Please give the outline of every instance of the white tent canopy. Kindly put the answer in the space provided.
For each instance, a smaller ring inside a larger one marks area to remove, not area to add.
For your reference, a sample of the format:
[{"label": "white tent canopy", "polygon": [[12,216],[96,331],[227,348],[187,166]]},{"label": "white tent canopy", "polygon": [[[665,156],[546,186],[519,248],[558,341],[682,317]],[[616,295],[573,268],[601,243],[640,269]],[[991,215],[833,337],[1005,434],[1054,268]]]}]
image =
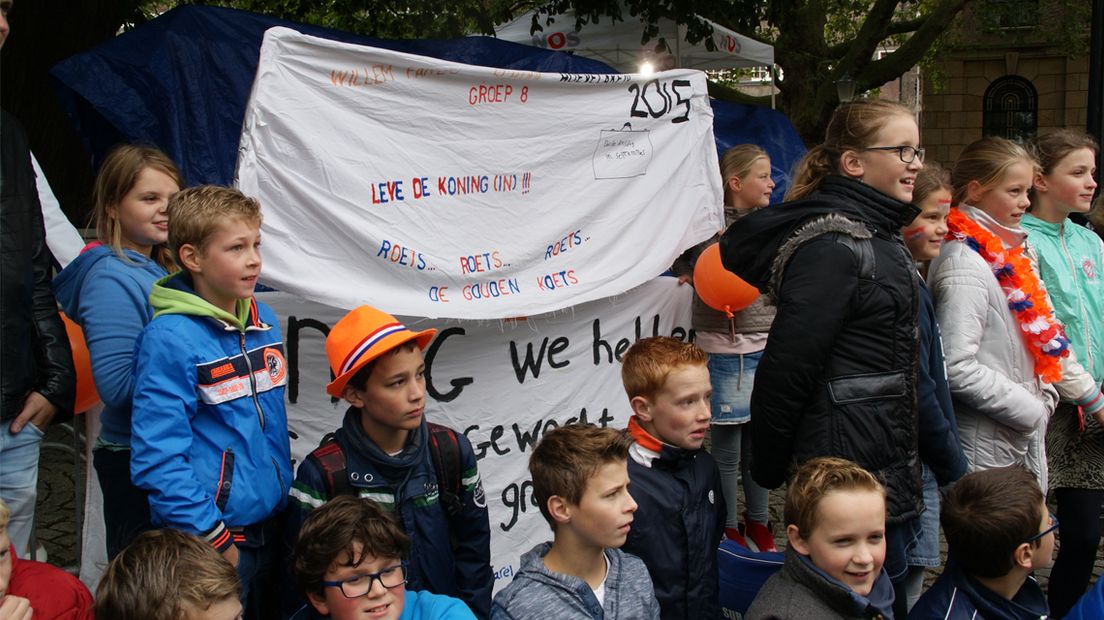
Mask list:
[{"label": "white tent canopy", "polygon": [[[663,18],[658,22],[659,34],[644,44],[640,44],[645,25],[640,18],[627,15],[625,19],[612,24],[607,17],[599,23],[586,23],[579,32],[575,32],[576,15],[572,12],[556,15],[551,25],[545,25],[548,17],[542,14],[537,18],[544,31],[530,32],[534,13],[530,12],[496,27],[496,36],[501,39],[543,48],[574,53],[601,61],[624,73],[637,73],[643,63],[649,62],[656,71],[678,67],[702,70],[729,69],[762,66],[771,67],[774,63],[774,51],[772,46],[754,40],[712,22],[715,51],[708,51],[704,40],[692,45],[685,41],[686,28],[669,19]],[[670,52],[656,50],[660,36],[664,38]]]}]

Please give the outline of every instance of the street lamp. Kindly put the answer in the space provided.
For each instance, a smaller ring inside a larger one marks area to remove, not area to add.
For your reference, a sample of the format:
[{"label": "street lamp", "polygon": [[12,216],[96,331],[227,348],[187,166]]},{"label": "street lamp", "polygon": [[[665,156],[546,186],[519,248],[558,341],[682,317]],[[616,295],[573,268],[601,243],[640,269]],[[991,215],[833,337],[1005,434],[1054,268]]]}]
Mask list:
[{"label": "street lamp", "polygon": [[849,73],[845,73],[836,82],[838,99],[842,103],[850,102],[854,98],[856,83]]}]

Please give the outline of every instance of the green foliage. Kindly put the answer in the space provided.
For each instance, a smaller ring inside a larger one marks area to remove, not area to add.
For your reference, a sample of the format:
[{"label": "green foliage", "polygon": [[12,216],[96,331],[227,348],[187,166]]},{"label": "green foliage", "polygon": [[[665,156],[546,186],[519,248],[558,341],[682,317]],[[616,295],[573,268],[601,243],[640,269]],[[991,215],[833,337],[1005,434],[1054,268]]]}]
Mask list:
[{"label": "green foliage", "polygon": [[[494,25],[538,8],[531,29],[537,32],[553,24],[551,16],[574,11],[577,29],[587,24],[640,18],[646,25],[641,36],[641,45],[653,40],[660,47],[674,44],[659,37],[658,20],[666,17],[686,26],[686,41],[714,47],[709,20],[775,46],[776,60],[787,79],[776,82],[780,105],[807,140],[814,141],[837,103],[834,82],[846,73],[855,78],[859,92],[869,91],[897,77],[922,60],[931,58],[940,33],[947,29],[955,15],[971,0],[522,0],[426,0],[416,3],[381,0],[179,0],[185,2],[226,6],[382,38],[453,38],[472,33],[492,34]],[[740,75],[730,75],[715,83],[717,96],[728,97]],[[160,8],[176,3],[168,0],[148,4]],[[875,60],[878,51],[898,50]],[[1059,0],[1073,7],[1079,0]]]},{"label": "green foliage", "polygon": [[455,38],[474,33],[492,34],[494,23],[508,15],[508,6],[505,0],[425,0],[415,3],[404,3],[364,0],[185,0],[179,4],[189,3],[228,7],[260,13],[292,21],[317,25],[379,38],[406,39],[412,38],[441,39]]}]

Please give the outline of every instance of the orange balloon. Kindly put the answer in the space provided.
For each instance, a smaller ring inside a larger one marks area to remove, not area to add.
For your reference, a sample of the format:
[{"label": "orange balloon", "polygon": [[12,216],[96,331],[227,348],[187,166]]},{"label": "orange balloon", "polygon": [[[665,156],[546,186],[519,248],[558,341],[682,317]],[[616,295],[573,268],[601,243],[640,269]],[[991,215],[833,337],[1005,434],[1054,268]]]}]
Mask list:
[{"label": "orange balloon", "polygon": [[100,401],[93,379],[89,353],[82,330],[77,324],[67,317],[64,313],[60,313],[70,342],[76,374],[76,397],[73,411],[78,414],[88,411]]},{"label": "orange balloon", "polygon": [[718,242],[705,249],[698,259],[694,271],[694,288],[699,297],[709,306],[725,313],[731,318],[733,312],[740,311],[752,304],[759,296],[759,290],[743,280],[722,266]]}]

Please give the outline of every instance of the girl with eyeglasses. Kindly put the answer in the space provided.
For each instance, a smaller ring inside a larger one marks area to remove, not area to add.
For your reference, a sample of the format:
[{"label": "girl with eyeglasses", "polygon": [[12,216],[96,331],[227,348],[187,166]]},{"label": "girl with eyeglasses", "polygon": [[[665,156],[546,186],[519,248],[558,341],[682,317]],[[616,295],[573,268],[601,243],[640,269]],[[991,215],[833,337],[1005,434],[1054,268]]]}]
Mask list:
[{"label": "girl with eyeglasses", "polygon": [[[864,100],[844,104],[833,113],[822,144],[811,149],[799,164],[784,204],[753,213],[733,224],[721,239],[721,256],[726,267],[767,294],[777,310],[755,378],[751,400],[752,476],[767,489],[781,486],[791,468],[819,455],[850,459],[885,480],[887,495],[886,559],[884,566],[897,591],[896,616],[905,617],[906,541],[912,537],[912,524],[922,505],[918,441],[917,374],[918,273],[899,231],[920,213],[912,203],[914,182],[923,165],[919,129],[909,108],[884,100]],[[936,472],[941,482],[949,482],[947,472]],[[950,463],[953,459],[940,456],[934,462]]]},{"label": "girl with eyeglasses", "polygon": [[1036,271],[1034,254],[1020,225],[1029,205],[1028,195],[1037,165],[1025,148],[1004,138],[987,137],[966,146],[952,170],[952,209],[948,217],[948,241],[930,267],[928,282],[935,300],[937,319],[942,330],[947,374],[962,444],[970,472],[1020,464],[1034,473],[1045,493],[1047,478],[1044,438],[1047,422],[1057,403],[1057,393],[1052,385],[1062,378],[1062,358],[1068,354],[1069,344]]}]

